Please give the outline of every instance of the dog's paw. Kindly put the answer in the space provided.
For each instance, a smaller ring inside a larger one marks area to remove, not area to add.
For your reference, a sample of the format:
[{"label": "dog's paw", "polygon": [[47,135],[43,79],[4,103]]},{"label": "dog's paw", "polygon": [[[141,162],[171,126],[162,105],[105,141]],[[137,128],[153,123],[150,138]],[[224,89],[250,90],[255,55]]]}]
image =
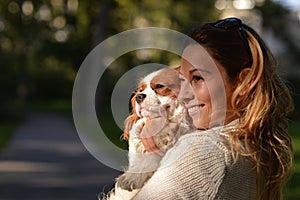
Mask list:
[{"label": "dog's paw", "polygon": [[147,118],[142,118],[138,120],[137,121],[135,124],[135,126],[142,127],[143,127],[147,120]]},{"label": "dog's paw", "polygon": [[142,118],[138,120],[136,124],[137,128],[136,129],[136,135],[139,136],[141,132],[147,121],[147,119],[146,118]]},{"label": "dog's paw", "polygon": [[139,173],[133,173],[125,172],[124,174],[117,178],[117,182],[118,186],[119,187],[125,190],[131,191],[135,189],[139,189],[143,187],[143,186],[147,181],[153,174],[153,172]]},{"label": "dog's paw", "polygon": [[147,120],[146,118],[142,118],[140,119],[134,124],[133,125],[129,133],[131,137],[137,137],[139,136],[141,131]]}]

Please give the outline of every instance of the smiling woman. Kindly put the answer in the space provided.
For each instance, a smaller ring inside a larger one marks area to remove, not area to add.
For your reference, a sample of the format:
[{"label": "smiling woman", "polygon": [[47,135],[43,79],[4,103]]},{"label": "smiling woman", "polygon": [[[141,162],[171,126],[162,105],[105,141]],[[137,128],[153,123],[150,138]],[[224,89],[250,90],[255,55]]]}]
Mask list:
[{"label": "smiling woman", "polygon": [[[166,154],[161,161],[160,166],[150,179],[133,199],[243,199],[247,200],[254,199],[267,200],[282,199],[282,190],[292,166],[293,152],[291,139],[287,132],[287,116],[289,112],[293,108],[289,91],[275,71],[275,59],[259,35],[251,28],[236,18],[228,18],[213,23],[209,23],[193,30],[190,35],[197,43],[188,44],[183,52],[180,70],[182,83],[179,97],[185,104],[194,124],[199,130],[193,131],[180,137],[177,143]],[[144,138],[143,144],[149,152],[147,139]]]},{"label": "smiling woman", "polygon": [[[183,53],[183,58],[181,64],[181,73],[187,80],[182,82],[182,89],[179,97],[186,105],[193,120],[194,125],[200,129],[205,129],[219,125],[224,124],[224,117],[226,110],[226,101],[227,103],[226,95],[226,91],[230,92],[232,87],[229,83],[229,81],[223,81],[223,79],[229,79],[226,74],[223,68],[217,66],[203,47],[199,45],[191,45],[186,48]],[[186,84],[190,83],[192,90],[190,90]],[[227,117],[227,123],[233,120]]]}]

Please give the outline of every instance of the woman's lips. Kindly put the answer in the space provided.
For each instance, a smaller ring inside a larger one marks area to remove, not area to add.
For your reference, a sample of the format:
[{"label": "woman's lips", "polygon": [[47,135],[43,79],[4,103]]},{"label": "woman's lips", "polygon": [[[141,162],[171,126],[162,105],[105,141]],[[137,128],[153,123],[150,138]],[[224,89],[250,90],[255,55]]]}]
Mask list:
[{"label": "woman's lips", "polygon": [[190,116],[196,115],[200,115],[199,114],[200,109],[204,107],[206,105],[204,104],[198,104],[200,105],[196,105],[190,106],[188,108],[188,112]]}]

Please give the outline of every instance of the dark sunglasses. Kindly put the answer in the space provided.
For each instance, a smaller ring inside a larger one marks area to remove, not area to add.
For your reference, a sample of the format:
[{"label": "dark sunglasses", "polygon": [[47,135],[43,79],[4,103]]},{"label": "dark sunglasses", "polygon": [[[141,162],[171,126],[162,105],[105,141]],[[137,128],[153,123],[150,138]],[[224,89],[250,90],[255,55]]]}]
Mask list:
[{"label": "dark sunglasses", "polygon": [[211,24],[212,26],[216,28],[228,30],[235,29],[235,28],[238,29],[239,33],[241,37],[249,58],[252,64],[252,56],[250,48],[247,37],[247,35],[244,29],[243,30],[242,22],[240,19],[232,17],[233,18],[227,18],[223,19]]}]

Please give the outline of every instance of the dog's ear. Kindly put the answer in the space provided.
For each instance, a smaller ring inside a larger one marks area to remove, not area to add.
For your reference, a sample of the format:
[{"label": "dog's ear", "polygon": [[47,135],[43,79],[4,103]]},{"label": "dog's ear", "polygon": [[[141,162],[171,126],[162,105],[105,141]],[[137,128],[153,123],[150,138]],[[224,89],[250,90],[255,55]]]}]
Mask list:
[{"label": "dog's ear", "polygon": [[124,132],[121,137],[123,139],[128,140],[129,138],[130,133],[129,135],[129,133],[134,123],[136,123],[136,122],[139,118],[136,113],[135,106],[135,98],[136,94],[135,96],[137,90],[135,90],[132,94],[130,98],[129,109],[132,114],[126,118],[124,125],[125,125]]},{"label": "dog's ear", "polygon": [[181,68],[181,66],[177,66],[179,67],[176,67],[173,69],[179,73]]},{"label": "dog's ear", "polygon": [[123,138],[121,139],[129,140],[130,135],[129,133],[132,128],[133,124],[136,123],[139,118],[138,117],[134,112],[133,114],[132,114],[128,117],[127,118],[125,121],[125,126],[124,131],[121,137]]},{"label": "dog's ear", "polygon": [[137,89],[133,92],[132,93],[130,97],[128,105],[129,103],[128,107],[129,105],[129,112],[132,113],[133,112],[133,108],[135,103],[134,100],[136,95]]},{"label": "dog's ear", "polygon": [[125,126],[124,131],[121,137],[123,138],[121,139],[128,140],[129,140],[129,132],[131,129],[133,125],[134,121],[132,115],[131,115],[125,120],[125,124],[124,122]]}]

